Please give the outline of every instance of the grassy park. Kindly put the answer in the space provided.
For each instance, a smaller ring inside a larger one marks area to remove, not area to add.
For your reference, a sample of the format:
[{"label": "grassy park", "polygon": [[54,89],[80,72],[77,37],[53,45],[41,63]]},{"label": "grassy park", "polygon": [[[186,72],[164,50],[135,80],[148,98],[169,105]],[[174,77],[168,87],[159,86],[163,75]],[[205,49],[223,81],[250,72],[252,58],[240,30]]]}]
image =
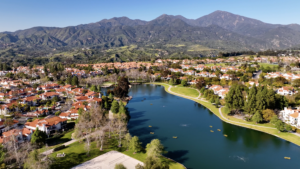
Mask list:
[{"label": "grassy park", "polygon": [[259,65],[265,67],[269,66],[271,68],[277,67],[279,65],[277,64],[263,63],[258,63]]},{"label": "grassy park", "polygon": [[171,91],[182,95],[186,95],[192,97],[198,97],[199,95],[199,93],[196,89],[183,87],[174,87],[170,89],[172,90]]},{"label": "grassy park", "polygon": [[[107,139],[104,145],[104,147],[103,151],[100,151],[98,147],[96,142],[92,142],[90,150],[89,155],[87,155],[87,151],[85,149],[85,144],[80,142],[76,142],[59,151],[54,152],[54,153],[50,155],[54,158],[55,158],[55,162],[53,166],[54,168],[67,169],[68,169],[85,162],[94,158],[98,156],[106,153],[112,150],[114,150],[118,151],[138,160],[144,162],[147,156],[145,152],[135,153],[134,155],[132,151],[126,151],[125,147],[120,148],[118,147],[118,143],[112,136],[112,139]],[[167,159],[164,160],[168,160],[168,161],[170,165],[170,169],[184,169],[184,167],[180,164]],[[61,158],[55,156],[59,153],[66,153],[66,157]]]}]

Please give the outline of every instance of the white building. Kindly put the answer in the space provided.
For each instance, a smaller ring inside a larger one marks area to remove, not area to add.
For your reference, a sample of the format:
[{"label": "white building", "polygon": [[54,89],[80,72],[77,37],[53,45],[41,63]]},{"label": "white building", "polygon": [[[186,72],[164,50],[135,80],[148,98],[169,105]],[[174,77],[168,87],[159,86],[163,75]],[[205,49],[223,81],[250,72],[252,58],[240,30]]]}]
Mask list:
[{"label": "white building", "polygon": [[300,128],[300,118],[299,120],[300,107],[299,107],[296,109],[290,109],[285,107],[284,110],[283,110],[280,112],[282,116],[284,122],[291,125],[292,126],[299,128]]},{"label": "white building", "polygon": [[41,119],[35,119],[35,120],[31,122],[27,122],[25,123],[25,127],[32,130],[36,130],[36,128],[41,131],[43,131],[49,134],[53,131],[55,131],[63,129],[64,125],[67,123],[67,119],[63,119],[59,117],[55,116],[53,117],[52,117]]}]

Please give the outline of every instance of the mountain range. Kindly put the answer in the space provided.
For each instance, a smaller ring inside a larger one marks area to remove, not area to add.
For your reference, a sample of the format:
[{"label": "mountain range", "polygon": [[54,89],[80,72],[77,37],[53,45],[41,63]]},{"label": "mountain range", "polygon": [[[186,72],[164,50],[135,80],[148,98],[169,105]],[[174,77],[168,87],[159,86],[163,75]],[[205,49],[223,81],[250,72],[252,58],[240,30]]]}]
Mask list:
[{"label": "mountain range", "polygon": [[179,15],[174,16],[164,14],[153,20],[149,21],[137,20],[133,20],[126,17],[117,17],[110,19],[105,19],[95,23],[85,24],[61,28],[53,27],[35,27],[28,29],[11,32],[0,32],[0,47],[15,46],[30,48],[41,47],[46,49],[65,47],[92,47],[99,48],[103,47],[107,48],[124,46],[132,44],[143,45],[159,44],[163,45],[168,44],[182,44],[186,43],[199,44],[206,47],[227,51],[248,50],[252,50],[257,51],[271,49],[283,49],[295,46],[299,46],[300,42],[300,25],[296,24],[282,25],[265,23],[261,21],[223,11],[216,11],[212,13],[201,17],[197,19],[188,19]]}]

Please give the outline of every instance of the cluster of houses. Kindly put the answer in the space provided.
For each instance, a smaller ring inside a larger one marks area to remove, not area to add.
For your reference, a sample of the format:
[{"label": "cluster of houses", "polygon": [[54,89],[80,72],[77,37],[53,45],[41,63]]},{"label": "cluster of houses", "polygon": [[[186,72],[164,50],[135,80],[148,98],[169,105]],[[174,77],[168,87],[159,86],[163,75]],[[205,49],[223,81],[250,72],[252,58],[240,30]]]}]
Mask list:
[{"label": "cluster of houses", "polygon": [[222,86],[218,85],[213,85],[211,86],[207,89],[213,90],[215,95],[217,95],[223,99],[224,99],[226,95],[229,91],[229,88],[223,88]]},{"label": "cluster of houses", "polygon": [[291,81],[292,80],[300,79],[300,74],[287,73],[275,72],[270,72],[272,73],[267,73],[265,76],[266,79],[276,78],[278,77],[282,77],[286,79]]},{"label": "cluster of houses", "polygon": [[[78,113],[79,109],[88,110],[93,103],[100,104],[102,101],[101,94],[87,89],[79,88],[69,85],[61,86],[55,83],[49,83],[36,87],[38,88],[27,87],[19,88],[8,92],[0,93],[1,102],[5,104],[0,104],[0,115],[3,115],[4,117],[8,117],[17,112],[21,116],[25,118],[37,118],[30,122],[26,122],[22,127],[18,126],[19,121],[15,120],[12,121],[13,124],[8,127],[7,126],[4,119],[0,119],[0,135],[2,132],[2,136],[0,136],[0,143],[5,143],[8,139],[12,139],[12,136],[16,136],[13,138],[20,143],[27,140],[30,140],[32,133],[37,129],[46,132],[48,135],[54,132],[59,130],[63,130],[66,125],[66,120],[72,120],[77,119],[79,115]],[[52,107],[48,107],[40,103],[43,101],[53,100],[54,96],[55,97],[62,99],[62,100],[68,98],[69,102],[64,104],[70,104],[70,108],[66,111],[59,114],[59,116],[53,116],[54,113],[61,110],[61,105],[59,100]],[[22,108],[26,105],[34,108],[29,111],[23,111]],[[38,91],[43,91],[43,93],[38,94]],[[36,117],[41,117],[48,116],[41,119]]]},{"label": "cluster of houses", "polygon": [[[8,117],[17,112],[20,116],[35,118],[35,120],[26,122],[21,128],[18,120],[7,121],[0,119],[0,139],[0,143],[4,143],[13,137],[17,141],[21,143],[30,139],[33,132],[37,129],[46,132],[48,135],[56,131],[64,129],[68,120],[78,119],[80,110],[89,110],[93,102],[98,104],[102,101],[100,93],[69,85],[62,86],[55,83],[47,83],[37,87],[32,87],[33,82],[25,80],[13,80],[7,79],[0,81],[0,115]],[[148,69],[154,66],[163,66],[166,62],[176,63],[180,63],[181,69],[167,68],[172,72],[179,72],[185,75],[203,77],[218,78],[228,80],[232,80],[232,76],[226,73],[229,71],[243,71],[233,66],[206,66],[205,63],[223,63],[242,62],[249,61],[254,62],[273,63],[278,62],[278,57],[256,57],[252,58],[248,57],[243,57],[235,58],[231,57],[225,60],[220,58],[216,59],[190,60],[175,60],[165,59],[167,60],[158,59],[155,63],[141,62],[110,63],[88,64],[78,64],[77,67],[82,67],[91,66],[95,70],[85,74],[89,71],[82,70],[78,68],[65,68],[65,71],[74,76],[87,77],[102,74],[104,68],[111,72],[115,68],[122,70],[126,70],[142,68]],[[300,119],[298,120],[300,109],[285,109],[280,112],[284,121],[296,127],[300,128]],[[21,66],[12,71],[0,71],[0,76],[4,76],[8,73],[19,73],[21,72],[29,74],[33,77],[45,72],[43,66],[38,66],[31,69],[28,67]],[[69,104],[69,109],[61,113],[57,116],[52,115],[56,112],[61,110],[61,105],[60,101],[45,107],[45,101],[53,100],[54,97],[71,100]],[[270,78],[283,77],[288,80],[300,79],[300,75],[289,73],[274,72],[266,74],[265,78],[270,79]],[[206,86],[223,100],[229,91],[229,87],[223,87],[219,85]],[[276,90],[279,95],[292,95],[298,92],[292,87],[283,87]],[[291,57],[285,57],[280,61],[293,62],[300,61],[299,58]],[[254,85],[259,86],[259,82],[254,81],[249,82],[250,87]],[[23,110],[24,105],[31,107],[29,112]],[[197,83],[196,79],[187,82],[192,85]],[[161,73],[154,73],[152,77],[159,77]],[[171,74],[166,77],[161,77],[167,80],[171,78]],[[37,117],[42,117],[48,116],[42,119]],[[187,77],[180,77],[181,80]],[[218,70],[223,73],[216,72]]]}]

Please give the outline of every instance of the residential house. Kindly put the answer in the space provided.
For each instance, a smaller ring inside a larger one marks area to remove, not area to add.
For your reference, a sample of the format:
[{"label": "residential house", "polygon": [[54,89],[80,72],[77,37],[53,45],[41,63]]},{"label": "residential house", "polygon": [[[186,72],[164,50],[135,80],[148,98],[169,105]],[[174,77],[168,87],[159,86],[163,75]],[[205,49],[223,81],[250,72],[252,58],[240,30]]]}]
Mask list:
[{"label": "residential house", "polygon": [[31,137],[32,133],[33,135],[33,130],[31,130],[27,128],[24,128],[20,129],[14,129],[4,132],[3,133],[1,138],[0,139],[0,143],[4,143],[4,145],[6,141],[14,139],[11,137],[16,137],[14,138],[18,143],[22,143],[26,141],[30,141]]},{"label": "residential house", "polygon": [[297,109],[293,109],[285,107],[280,113],[280,115],[285,123],[289,124],[295,127],[300,128],[300,121],[299,116],[300,110],[299,106]]},{"label": "residential house", "polygon": [[51,117],[47,117],[43,119],[35,119],[35,120],[31,122],[27,122],[25,123],[25,127],[29,129],[34,130],[38,129],[38,130],[46,132],[47,134],[51,134],[49,133],[63,129],[67,122],[67,119],[63,119],[59,117],[55,116]]},{"label": "residential house", "polygon": [[283,86],[285,87],[279,88],[276,92],[278,93],[276,94],[285,95],[292,95],[298,92],[299,91],[295,91],[293,87]]}]

